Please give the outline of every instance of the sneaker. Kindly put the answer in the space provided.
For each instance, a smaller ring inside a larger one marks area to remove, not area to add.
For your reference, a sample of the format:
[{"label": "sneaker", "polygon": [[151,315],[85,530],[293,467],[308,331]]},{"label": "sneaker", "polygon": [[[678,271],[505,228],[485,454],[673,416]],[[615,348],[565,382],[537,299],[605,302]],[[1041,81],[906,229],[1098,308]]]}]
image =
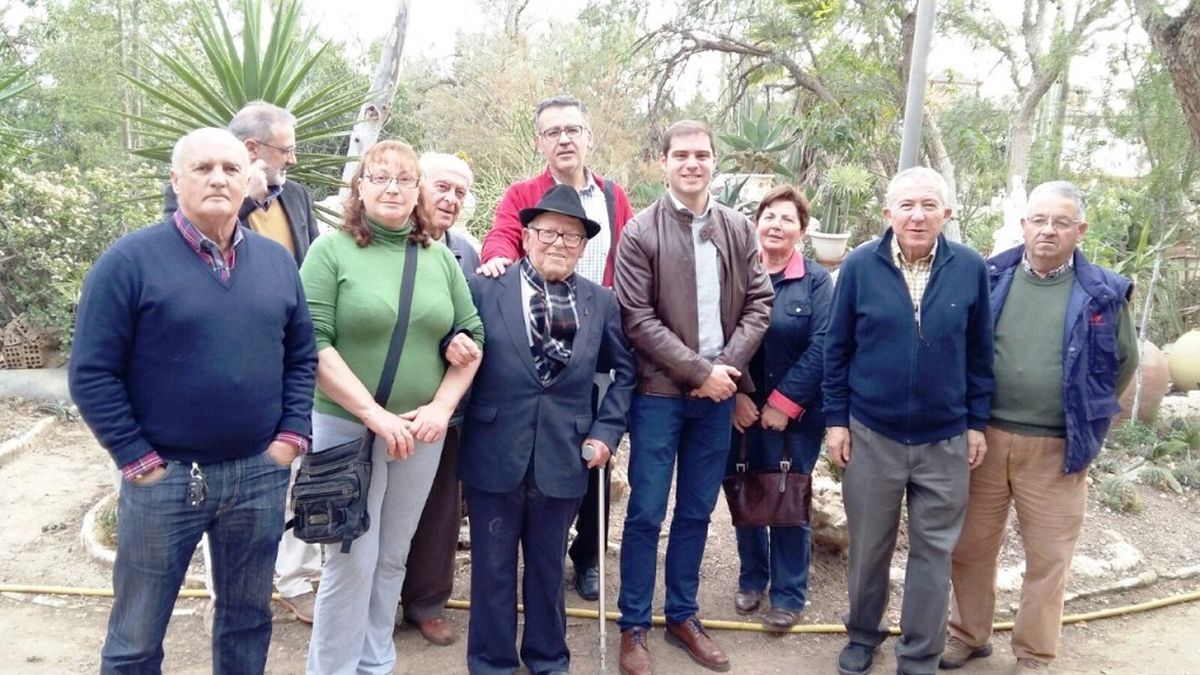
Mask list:
[{"label": "sneaker", "polygon": [[315,607],[315,592],[309,591],[289,598],[280,597],[279,602],[286,608],[291,611],[296,618],[300,621],[307,624],[312,624]]},{"label": "sneaker", "polygon": [[956,636],[951,636],[947,641],[940,659],[939,668],[947,670],[962,668],[970,659],[989,657],[992,653],[992,647],[989,642],[980,647],[972,647]]},{"label": "sneaker", "polygon": [[1032,658],[1017,658],[1016,671],[1021,675],[1025,675],[1029,673],[1050,673],[1049,665]]},{"label": "sneaker", "polygon": [[849,641],[839,654],[837,663],[838,675],[864,675],[869,672],[873,663],[875,648]]}]

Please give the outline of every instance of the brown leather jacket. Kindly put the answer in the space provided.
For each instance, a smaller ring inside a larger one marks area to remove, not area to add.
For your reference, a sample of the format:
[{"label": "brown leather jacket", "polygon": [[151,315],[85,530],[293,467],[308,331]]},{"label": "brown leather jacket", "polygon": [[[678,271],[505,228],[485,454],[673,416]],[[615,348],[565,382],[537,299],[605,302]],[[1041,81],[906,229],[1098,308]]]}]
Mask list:
[{"label": "brown leather jacket", "polygon": [[619,300],[625,332],[634,349],[638,364],[638,392],[681,397],[704,383],[715,364],[731,365],[743,373],[739,389],[753,391],[747,368],[767,329],[773,295],[772,285],[760,262],[753,228],[745,216],[713,201],[708,231],[718,250],[721,296],[721,317],[726,345],[713,363],[698,355],[698,318],[691,212],[676,208],[668,194],[632,218],[623,231],[616,254],[614,288]]}]

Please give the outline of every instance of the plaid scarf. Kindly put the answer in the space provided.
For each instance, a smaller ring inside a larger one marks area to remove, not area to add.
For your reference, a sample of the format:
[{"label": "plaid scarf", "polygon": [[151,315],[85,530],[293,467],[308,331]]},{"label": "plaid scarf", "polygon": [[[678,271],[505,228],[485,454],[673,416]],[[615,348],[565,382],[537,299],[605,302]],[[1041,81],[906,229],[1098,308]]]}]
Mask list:
[{"label": "plaid scarf", "polygon": [[521,276],[535,291],[530,300],[530,326],[532,339],[531,352],[540,379],[545,384],[555,377],[567,364],[571,356],[573,340],[578,327],[573,276],[562,282],[546,282],[525,257],[521,261]]}]

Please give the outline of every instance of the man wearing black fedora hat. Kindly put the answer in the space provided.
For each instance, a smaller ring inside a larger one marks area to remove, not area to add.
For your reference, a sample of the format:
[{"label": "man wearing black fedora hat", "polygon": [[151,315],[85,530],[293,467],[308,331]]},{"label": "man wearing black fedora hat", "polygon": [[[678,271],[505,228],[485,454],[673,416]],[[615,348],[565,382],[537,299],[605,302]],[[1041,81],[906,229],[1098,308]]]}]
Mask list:
[{"label": "man wearing black fedora hat", "polygon": [[[567,532],[587,488],[589,469],[607,464],[623,433],[634,384],[634,360],[623,335],[619,309],[613,292],[574,273],[588,240],[600,233],[600,226],[586,214],[576,191],[568,186],[554,186],[533,207],[520,210],[525,256],[496,279],[479,276],[471,281],[472,295],[489,336],[466,412],[459,457],[458,473],[464,483],[471,528],[471,606],[467,654],[469,673],[514,673],[523,662],[532,674],[570,671],[563,589]],[[519,545],[524,559],[523,596],[525,623],[519,655],[516,648],[517,562]],[[613,382],[592,412],[591,399],[594,372],[613,371]],[[594,453],[588,462],[580,456],[585,445]]]}]

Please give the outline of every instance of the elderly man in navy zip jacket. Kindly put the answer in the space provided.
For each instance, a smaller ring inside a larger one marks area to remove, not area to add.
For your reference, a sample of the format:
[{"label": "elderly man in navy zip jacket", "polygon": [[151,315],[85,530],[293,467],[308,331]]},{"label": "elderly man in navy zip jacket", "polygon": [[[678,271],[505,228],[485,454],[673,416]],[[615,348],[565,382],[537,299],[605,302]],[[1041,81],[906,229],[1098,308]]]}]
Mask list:
[{"label": "elderly man in navy zip jacket", "polygon": [[[458,470],[466,488],[472,540],[471,605],[466,666],[472,675],[513,674],[522,662],[534,674],[570,672],[570,657],[565,638],[564,580],[567,531],[587,490],[589,469],[605,465],[622,437],[635,383],[635,363],[624,336],[619,309],[613,292],[574,273],[588,239],[597,235],[601,227],[587,216],[575,189],[562,185],[550,188],[534,207],[520,210],[526,256],[495,280],[480,276],[470,281],[474,298],[490,340],[474,383],[459,450]],[[522,589],[525,617],[519,660],[516,648],[517,560],[518,545],[525,561]],[[592,388],[595,372],[612,370],[613,383],[593,409]],[[588,462],[581,456],[584,445],[595,454]]]},{"label": "elderly man in navy zip jacket", "polygon": [[942,237],[941,229],[951,215],[945,179],[930,169],[919,167],[900,172],[887,187],[883,216],[890,226],[883,236],[854,250],[843,263],[835,292],[826,339],[824,391],[828,450],[833,461],[844,467],[843,492],[850,541],[848,583],[850,609],[846,623],[849,641],[837,659],[841,675],[858,675],[869,672],[875,651],[888,634],[882,622],[889,594],[889,568],[896,541],[902,501],[907,499],[909,549],[901,622],[903,632],[895,648],[900,673],[935,673],[945,640],[951,552],[959,536],[967,504],[969,471],[983,460],[993,374],[993,342],[986,267],[978,252]]},{"label": "elderly man in navy zip jacket", "polygon": [[1026,562],[1019,608],[1011,639],[1020,672],[1045,672],[1057,653],[1066,579],[1083,522],[1087,494],[1086,469],[1101,448],[1112,416],[1121,410],[1117,396],[1131,380],[1137,365],[1137,341],[1128,301],[1133,286],[1127,278],[1090,263],[1076,245],[1087,230],[1082,192],[1070,182],[1052,181],[1032,190],[1022,225],[1025,243],[989,259],[991,303],[995,319],[995,386],[987,435],[989,455],[971,478],[970,499],[962,534],[952,557],[954,600],[949,642],[940,662],[943,668],[961,668],[969,659],[990,656],[997,558],[1005,534],[1010,504],[1015,504]]}]

